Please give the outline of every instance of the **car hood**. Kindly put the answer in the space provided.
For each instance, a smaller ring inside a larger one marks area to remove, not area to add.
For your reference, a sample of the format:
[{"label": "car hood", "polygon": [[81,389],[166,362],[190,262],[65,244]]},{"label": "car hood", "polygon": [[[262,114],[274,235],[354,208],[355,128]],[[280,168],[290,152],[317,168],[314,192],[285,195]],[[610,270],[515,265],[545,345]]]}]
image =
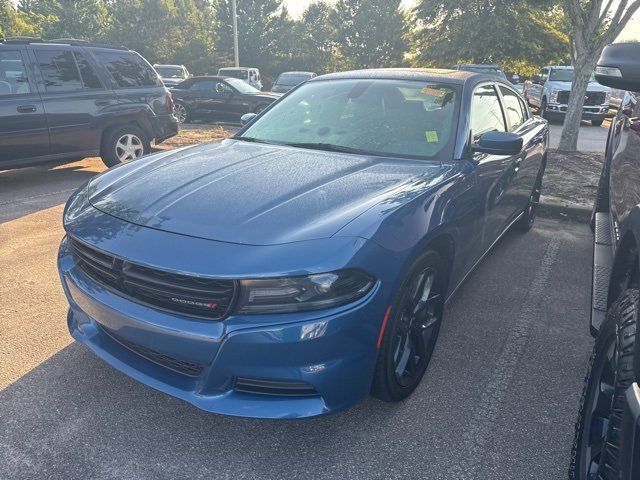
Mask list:
[{"label": "car hood", "polygon": [[225,242],[256,245],[271,245],[330,237],[369,208],[392,197],[407,201],[419,193],[416,184],[424,185],[426,180],[437,178],[443,169],[440,163],[389,159],[341,154],[228,140],[221,143],[197,146],[167,154],[154,155],[110,170],[89,182],[88,199],[95,208],[131,223],[175,233]]},{"label": "car hood", "polygon": [[[549,89],[564,91],[570,91],[572,88],[572,82],[550,81],[546,84]],[[590,92],[610,92],[610,88],[593,82],[588,84],[587,91]]]}]

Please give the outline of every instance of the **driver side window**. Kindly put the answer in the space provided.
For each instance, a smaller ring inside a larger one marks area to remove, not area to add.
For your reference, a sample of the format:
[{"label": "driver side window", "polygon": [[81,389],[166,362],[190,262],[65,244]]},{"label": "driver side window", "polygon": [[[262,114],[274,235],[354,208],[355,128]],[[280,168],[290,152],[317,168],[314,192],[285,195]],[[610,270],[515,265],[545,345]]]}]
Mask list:
[{"label": "driver side window", "polygon": [[496,89],[493,85],[484,85],[477,88],[474,92],[471,104],[471,112],[470,123],[474,142],[477,141],[482,134],[493,131],[506,131],[506,124]]}]

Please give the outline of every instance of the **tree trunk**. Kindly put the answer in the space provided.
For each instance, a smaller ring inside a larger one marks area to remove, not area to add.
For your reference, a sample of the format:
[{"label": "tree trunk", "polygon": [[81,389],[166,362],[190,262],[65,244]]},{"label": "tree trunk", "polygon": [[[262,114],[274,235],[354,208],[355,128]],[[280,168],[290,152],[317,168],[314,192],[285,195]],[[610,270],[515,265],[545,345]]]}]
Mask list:
[{"label": "tree trunk", "polygon": [[576,151],[584,101],[590,78],[594,70],[597,59],[591,61],[585,58],[581,58],[576,61],[574,65],[574,77],[566,115],[558,149],[562,151]]}]

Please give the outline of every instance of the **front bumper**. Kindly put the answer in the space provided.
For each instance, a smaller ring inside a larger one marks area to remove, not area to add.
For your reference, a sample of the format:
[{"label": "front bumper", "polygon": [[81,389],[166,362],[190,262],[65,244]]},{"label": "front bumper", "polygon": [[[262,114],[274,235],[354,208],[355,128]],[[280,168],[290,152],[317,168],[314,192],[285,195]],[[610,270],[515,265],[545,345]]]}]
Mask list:
[{"label": "front bumper", "polygon": [[[592,106],[584,106],[583,111],[582,118],[586,120],[597,120],[606,118],[609,110],[609,104],[604,105]],[[554,115],[562,116],[566,115],[568,105],[564,104],[547,104],[547,113]]]},{"label": "front bumper", "polygon": [[[223,321],[200,320],[158,310],[135,302],[99,285],[76,266],[73,256],[63,240],[57,260],[63,287],[69,302],[68,326],[72,336],[118,370],[151,387],[184,400],[206,411],[237,416],[264,418],[304,418],[335,412],[353,405],[368,395],[377,357],[376,341],[384,309],[384,301],[379,282],[368,295],[354,304],[334,311],[290,314],[291,322],[261,322],[256,315],[243,327],[240,317],[230,317]],[[300,383],[311,386],[318,395],[270,395],[238,391],[235,383],[238,378]],[[190,374],[172,367],[165,359],[199,367]]]}]

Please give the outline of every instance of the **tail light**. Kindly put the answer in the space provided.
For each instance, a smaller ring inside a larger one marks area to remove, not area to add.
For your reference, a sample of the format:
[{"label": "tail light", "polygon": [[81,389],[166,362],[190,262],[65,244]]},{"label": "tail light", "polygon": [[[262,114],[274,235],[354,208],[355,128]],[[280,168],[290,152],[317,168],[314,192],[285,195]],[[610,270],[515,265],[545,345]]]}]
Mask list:
[{"label": "tail light", "polygon": [[174,109],[174,103],[171,92],[168,89],[166,92],[166,99],[167,107],[169,111],[170,114],[172,114]]}]

